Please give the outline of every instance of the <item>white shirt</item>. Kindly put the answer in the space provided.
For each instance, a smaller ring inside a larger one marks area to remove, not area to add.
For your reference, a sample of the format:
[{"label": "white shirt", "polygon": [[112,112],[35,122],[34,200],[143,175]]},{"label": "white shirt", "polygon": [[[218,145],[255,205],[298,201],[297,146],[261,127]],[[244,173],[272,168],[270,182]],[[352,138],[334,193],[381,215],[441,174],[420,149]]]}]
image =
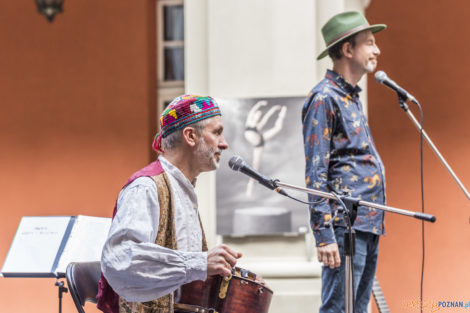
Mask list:
[{"label": "white shirt", "polygon": [[174,206],[176,236],[178,250],[172,250],[155,244],[158,228],[160,210],[155,182],[150,177],[140,177],[127,186],[120,192],[117,203],[117,213],[113,220],[108,236],[103,248],[101,263],[102,272],[115,292],[128,301],[133,302],[144,302],[153,300],[172,292],[182,285],[195,280],[205,280],[207,276],[207,252],[202,252],[202,233],[198,217],[197,198],[193,186],[180,170],[163,157],[158,156],[162,166],[169,178]]}]

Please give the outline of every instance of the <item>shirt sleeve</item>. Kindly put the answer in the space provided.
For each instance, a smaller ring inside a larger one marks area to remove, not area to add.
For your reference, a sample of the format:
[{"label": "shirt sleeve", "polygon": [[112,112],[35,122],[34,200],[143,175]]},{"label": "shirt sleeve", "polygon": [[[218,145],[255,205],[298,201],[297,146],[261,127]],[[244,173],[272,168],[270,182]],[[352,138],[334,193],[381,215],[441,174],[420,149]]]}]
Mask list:
[{"label": "shirt sleeve", "polygon": [[158,245],[154,243],[157,234],[160,210],[158,200],[158,194],[153,180],[146,177],[137,179],[121,191],[117,204],[117,213],[113,220],[107,239],[104,245],[101,261],[102,272],[115,292],[128,301],[135,302],[143,302],[153,300],[172,292],[182,285],[195,280],[205,280],[207,276],[207,252],[188,252],[169,249]]},{"label": "shirt sleeve", "polygon": [[[330,157],[330,148],[331,140],[334,124],[334,111],[331,98],[327,96],[319,94],[314,94],[307,102],[303,112],[303,126],[304,148],[306,163],[306,167],[305,178],[307,187],[326,192],[330,191],[328,187],[328,173]],[[309,195],[309,201],[319,202],[314,204],[310,204],[310,223],[316,242],[317,247],[337,242],[334,235],[333,227],[326,228],[323,223],[331,219],[332,215],[331,209],[328,200],[322,198],[317,196]]]}]

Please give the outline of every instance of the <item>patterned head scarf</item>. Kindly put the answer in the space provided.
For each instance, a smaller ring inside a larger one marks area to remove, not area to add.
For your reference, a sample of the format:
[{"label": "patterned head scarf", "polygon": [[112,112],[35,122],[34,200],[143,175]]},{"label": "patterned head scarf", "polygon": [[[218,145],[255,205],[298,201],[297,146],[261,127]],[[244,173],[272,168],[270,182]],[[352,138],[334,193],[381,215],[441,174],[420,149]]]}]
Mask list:
[{"label": "patterned head scarf", "polygon": [[152,147],[157,152],[161,151],[161,140],[177,130],[184,128],[184,127],[197,122],[217,115],[221,115],[220,109],[214,99],[210,97],[205,97],[194,95],[183,95],[174,99],[163,112],[160,118],[160,132],[156,134]]}]

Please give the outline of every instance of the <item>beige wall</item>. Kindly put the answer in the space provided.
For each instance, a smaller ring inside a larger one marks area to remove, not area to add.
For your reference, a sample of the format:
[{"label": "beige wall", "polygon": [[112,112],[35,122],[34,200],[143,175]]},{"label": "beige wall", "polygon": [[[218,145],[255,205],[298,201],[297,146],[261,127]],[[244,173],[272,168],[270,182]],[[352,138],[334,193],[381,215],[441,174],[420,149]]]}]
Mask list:
[{"label": "beige wall", "polygon": [[[34,1],[0,1],[0,93],[2,101],[0,107],[0,162],[1,166],[0,195],[0,260],[2,264],[22,216],[52,215],[78,215],[110,216],[115,198],[126,177],[136,169],[148,162],[151,154],[149,146],[155,123],[155,26],[153,1],[65,1],[63,13],[58,15],[52,25],[37,13]],[[58,307],[57,292],[53,279],[0,278],[0,312],[56,312]],[[68,293],[64,298],[63,312],[74,312],[75,308]]]},{"label": "beige wall", "polygon": [[[292,2],[281,0],[241,0],[237,1],[223,0],[185,1],[186,33],[186,91],[224,98],[275,97],[282,96],[304,96],[324,75],[326,67],[331,66],[328,61],[319,63],[314,60],[324,45],[320,37],[320,28],[329,17],[344,10],[361,9],[367,1],[353,0],[323,0],[319,1],[303,0]],[[312,236],[300,235],[292,239],[280,236],[238,239],[216,237],[215,213],[216,209],[215,196],[215,173],[204,173],[198,180],[198,196],[205,226],[208,230],[209,243],[224,242],[242,251],[245,255],[238,264],[263,276],[274,291],[274,295],[270,312],[317,312],[320,302],[320,264],[316,261]]]},{"label": "beige wall", "polygon": [[[149,143],[155,130],[155,25],[154,1],[119,1],[105,2],[65,1],[65,11],[51,24],[36,12],[34,2],[0,2],[0,93],[2,100],[0,116],[0,161],[3,178],[0,182],[0,215],[1,225],[0,262],[4,260],[21,215],[86,215],[109,216],[118,191],[127,176],[152,158]],[[253,9],[259,14],[245,12],[248,2],[244,6],[228,1],[187,0],[186,4],[215,19],[204,20],[186,15],[198,36],[187,39],[193,53],[187,56],[187,91],[220,96],[276,96],[303,95],[317,82],[328,63],[315,63],[314,58],[319,49],[318,31],[326,16],[362,5],[368,1],[340,1],[334,0],[300,1],[307,9],[287,8],[284,1],[269,2],[276,6],[265,10],[266,3],[258,1]],[[371,22],[386,22],[390,28],[376,37],[382,51],[379,67],[413,93],[422,102],[425,112],[425,128],[463,181],[468,186],[469,167],[466,161],[469,150],[468,110],[466,106],[467,42],[460,37],[468,27],[465,14],[469,5],[464,1],[458,1],[452,6],[440,1],[424,7],[422,2],[398,0],[393,2],[373,1],[366,13]],[[439,222],[426,226],[427,248],[425,300],[468,300],[470,272],[464,266],[470,255],[466,246],[470,238],[468,202],[430,150],[425,148],[426,210],[436,215]],[[370,80],[369,91],[371,124],[377,145],[387,167],[389,205],[419,210],[418,135],[410,121],[397,106],[394,94]],[[420,222],[391,214],[387,218],[387,235],[382,241],[378,275],[392,310],[401,312],[402,300],[418,300],[420,253]],[[0,278],[0,312],[50,312],[57,309],[57,290],[52,279]],[[200,197],[212,242],[216,243],[215,230],[214,178],[209,175],[201,179]],[[253,59],[237,50],[244,46],[225,46],[228,39],[223,36],[224,27],[240,28],[239,32],[229,29],[230,34],[239,42],[251,37]],[[226,5],[237,7],[251,22],[244,25],[230,24],[233,12],[224,12]],[[310,281],[278,280],[278,285],[284,288],[320,288]],[[70,295],[64,296],[64,312],[74,312]],[[271,24],[257,30],[260,15]],[[288,22],[297,14],[304,23]],[[303,32],[291,38],[287,29]],[[222,62],[237,57],[241,58],[238,63]],[[289,19],[279,19],[283,12],[289,13]],[[285,49],[284,42],[293,45],[293,50]],[[309,300],[296,297],[295,303]],[[248,72],[251,80],[242,79]],[[289,304],[279,300],[280,307]],[[296,62],[289,67],[283,62]]]},{"label": "beige wall", "polygon": [[[366,13],[373,21],[386,23],[390,28],[376,36],[382,55],[379,61],[379,68],[387,72],[389,76],[414,95],[420,102],[424,110],[424,128],[465,185],[470,189],[470,167],[468,163],[470,130],[469,125],[470,110],[467,99],[470,82],[468,78],[470,63],[468,52],[470,44],[464,35],[470,28],[467,12],[470,8],[470,3],[466,1],[433,1],[429,2],[397,0],[393,1],[373,1]],[[470,230],[469,223],[470,209],[468,200],[426,143],[424,153],[425,204],[426,212],[436,215],[437,223],[425,225],[426,255],[424,289],[424,300],[435,302],[440,301],[461,301],[468,302],[470,274],[467,264],[470,257]],[[399,107],[394,92],[369,80],[370,122],[379,151],[386,165],[388,204],[414,210],[421,210],[419,168],[419,135],[409,118]],[[418,308],[408,309],[402,307],[404,301],[419,300],[421,261],[421,223],[417,220],[390,214],[386,218],[386,236],[382,239],[378,270],[378,276],[392,312],[418,312]],[[440,309],[440,312],[454,312],[460,309]],[[415,116],[419,119],[418,111],[412,106]],[[431,312],[429,308],[423,312]]]}]

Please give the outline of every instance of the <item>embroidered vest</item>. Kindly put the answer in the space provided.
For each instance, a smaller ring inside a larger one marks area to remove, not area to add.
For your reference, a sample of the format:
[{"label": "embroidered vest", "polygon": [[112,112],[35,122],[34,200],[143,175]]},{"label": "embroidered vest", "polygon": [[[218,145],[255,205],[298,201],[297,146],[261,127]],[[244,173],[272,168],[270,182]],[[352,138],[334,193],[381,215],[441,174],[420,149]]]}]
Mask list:
[{"label": "embroidered vest", "polygon": [[[154,180],[156,184],[160,209],[160,215],[157,235],[155,243],[164,247],[175,250],[177,249],[177,242],[174,221],[174,206],[171,198],[170,183],[168,177],[164,172],[159,161],[157,160],[133,175],[128,181],[125,186],[126,186],[138,177],[149,176]],[[173,313],[174,296],[173,292],[164,296],[149,302],[128,302],[124,299],[118,296],[107,282],[103,275],[101,275],[99,286],[97,307],[105,313]],[[201,221],[199,220],[202,232],[202,250],[207,252],[207,245],[204,232]],[[113,217],[116,213],[117,207],[114,208]]]}]

